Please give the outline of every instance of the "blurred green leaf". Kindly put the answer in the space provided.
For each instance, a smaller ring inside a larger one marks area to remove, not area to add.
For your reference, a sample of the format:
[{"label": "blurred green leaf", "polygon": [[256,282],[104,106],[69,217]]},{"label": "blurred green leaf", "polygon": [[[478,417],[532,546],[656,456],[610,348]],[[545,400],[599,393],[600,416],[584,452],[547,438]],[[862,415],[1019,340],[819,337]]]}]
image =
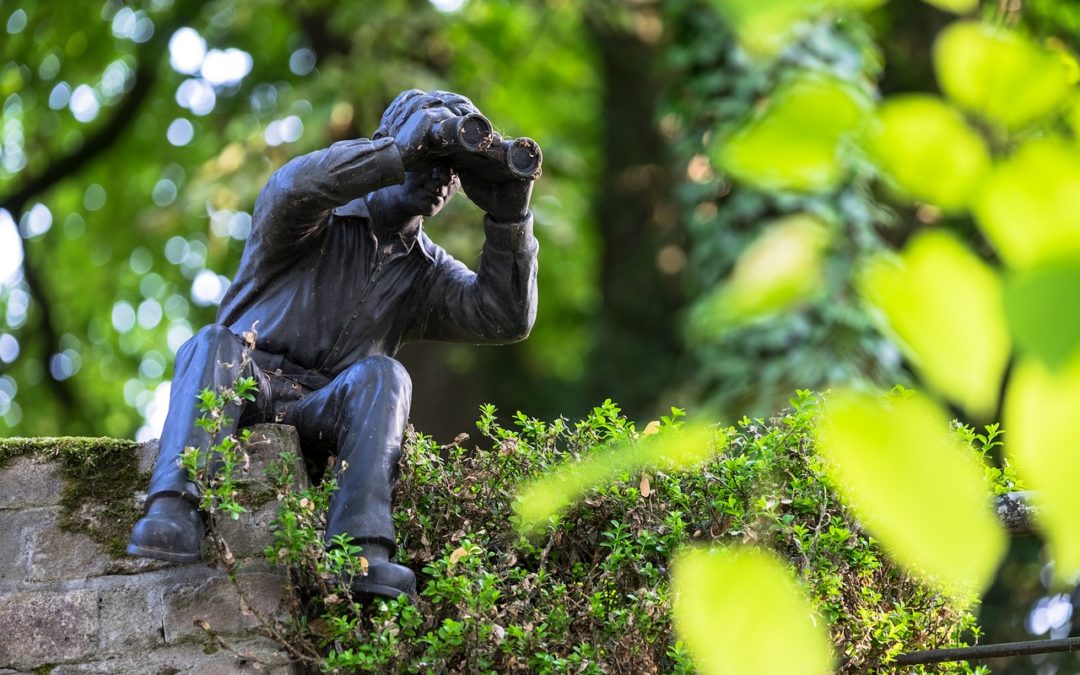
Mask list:
[{"label": "blurred green leaf", "polygon": [[1077,94],[1072,97],[1072,102],[1066,115],[1067,121],[1072,131],[1073,136],[1075,140],[1080,140],[1080,94]]},{"label": "blurred green leaf", "polygon": [[1012,157],[994,168],[987,178],[974,206],[974,211],[980,226],[1004,261],[1014,268],[1027,268],[1041,261],[1080,251],[1080,158],[1074,145],[1062,139],[1050,137],[1033,140],[1020,147]]},{"label": "blurred green leaf", "polygon": [[1077,354],[1080,344],[1080,259],[1073,258],[1051,262],[1007,276],[1004,293],[1004,305],[1007,319],[1014,338],[1020,348],[1039,359],[1049,368],[1056,369],[1065,366]]},{"label": "blurred green leaf", "polygon": [[790,41],[791,31],[798,23],[818,16],[827,10],[868,9],[884,4],[885,0],[712,0],[712,4],[732,27],[738,36],[740,43],[747,51],[760,56],[772,55],[782,50]]},{"label": "blurred green leaf", "polygon": [[673,614],[677,634],[684,640],[701,673],[730,675],[783,673],[787,675],[821,675],[831,672],[833,658],[825,625],[814,613],[805,594],[797,585],[789,569],[771,553],[754,549],[695,549],[683,551],[673,562],[672,582],[674,595]]},{"label": "blurred green leaf", "polygon": [[822,75],[804,73],[780,88],[754,118],[733,133],[718,138],[712,149],[713,162],[740,180],[767,190],[821,191],[833,188],[844,178],[846,171],[841,155],[843,141],[858,128],[870,106],[854,88],[838,80]]},{"label": "blurred green leaf", "polygon": [[988,417],[995,409],[1000,383],[1010,354],[1010,340],[1002,302],[1002,283],[997,273],[951,236],[935,231],[916,236],[900,258],[880,256],[871,261],[860,280],[860,289],[865,299],[881,312],[902,350],[929,384],[976,416]]},{"label": "blurred green leaf", "polygon": [[1076,487],[1076,478],[1080,473],[1080,441],[1070,423],[1080,408],[1080,362],[1074,361],[1066,368],[1052,371],[1036,359],[1028,357],[1019,362],[1012,375],[1004,409],[1004,423],[1008,431],[1006,451],[1024,482],[1031,490],[1036,509],[1036,519],[1053,552],[1055,578],[1061,582],[1072,582],[1080,571],[1080,530],[1077,526],[1076,514],[1080,512],[1080,491]]},{"label": "blurred green leaf", "polygon": [[948,419],[938,405],[919,395],[890,400],[871,394],[842,391],[829,398],[818,432],[818,448],[843,498],[875,538],[879,539],[892,558],[914,574],[960,600],[978,595],[988,587],[1005,549],[1005,535],[990,505],[990,494],[984,482],[983,470],[972,454],[949,433]]},{"label": "blurred green leaf", "polygon": [[647,465],[658,465],[674,472],[694,466],[714,455],[718,442],[716,429],[702,425],[688,425],[684,427],[646,436],[643,440],[622,442],[590,454],[580,461],[567,462],[557,469],[526,485],[520,491],[514,508],[521,520],[522,529],[528,531],[545,525],[549,519],[568,507],[590,490],[613,480],[622,473],[633,471]]},{"label": "blurred green leaf", "polygon": [[781,311],[818,294],[823,287],[822,256],[829,242],[830,232],[821,221],[811,215],[797,214],[779,220],[765,227],[760,235],[741,255],[730,277],[699,310],[695,318],[694,331],[704,336],[716,334],[747,321]]},{"label": "blurred green leaf", "polygon": [[943,10],[959,14],[970,12],[978,7],[979,0],[924,0],[925,3],[939,8]]},{"label": "blurred green leaf", "polygon": [[1010,129],[1020,128],[1048,114],[1061,105],[1070,90],[1069,72],[1064,60],[1013,31],[973,21],[963,21],[952,24],[939,35],[935,48],[935,69],[942,90],[962,107]]},{"label": "blurred green leaf", "polygon": [[868,134],[868,148],[886,174],[894,180],[900,189],[913,198],[952,211],[963,209],[968,205],[990,165],[989,152],[981,135],[969,126],[961,114],[941,99],[925,95],[904,95],[890,98],[882,105]]}]

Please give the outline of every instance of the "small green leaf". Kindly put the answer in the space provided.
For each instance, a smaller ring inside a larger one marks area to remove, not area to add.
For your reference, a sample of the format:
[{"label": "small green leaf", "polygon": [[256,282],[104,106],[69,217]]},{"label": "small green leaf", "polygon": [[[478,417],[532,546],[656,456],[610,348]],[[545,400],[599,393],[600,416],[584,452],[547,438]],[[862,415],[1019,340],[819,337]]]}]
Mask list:
[{"label": "small green leaf", "polygon": [[1070,423],[1080,408],[1080,362],[1075,361],[1066,368],[1052,371],[1036,359],[1028,357],[1021,360],[1013,372],[1005,401],[1003,421],[1007,432],[1005,445],[1008,457],[1031,492],[1036,508],[1036,521],[1045,535],[1053,554],[1055,576],[1059,582],[1075,581],[1075,577],[1080,571],[1080,533],[1076,516],[1080,511],[1080,491],[1076,486],[1076,478],[1080,473],[1080,441]]},{"label": "small green leaf", "polygon": [[713,162],[738,179],[763,189],[811,192],[833,189],[847,173],[842,159],[843,143],[861,124],[870,107],[864,98],[850,86],[830,77],[804,73],[780,88],[761,111],[744,125],[732,133],[718,138],[712,149]]},{"label": "small green leaf", "polygon": [[798,586],[790,570],[771,553],[754,549],[712,549],[691,548],[680,553],[673,562],[672,583],[674,596],[673,615],[676,632],[685,643],[700,673],[722,675],[760,674],[825,675],[831,671],[833,661],[826,625],[815,615],[805,594]]},{"label": "small green leaf", "polygon": [[924,95],[905,95],[890,98],[880,108],[868,134],[867,148],[886,174],[893,179],[899,188],[912,198],[952,211],[966,208],[990,165],[989,151],[983,138],[969,126],[961,114],[941,99]]},{"label": "small green leaf", "polygon": [[549,519],[567,508],[591,489],[611,481],[616,475],[637,470],[646,465],[658,465],[670,470],[685,469],[696,465],[712,456],[719,441],[717,430],[706,426],[688,424],[678,428],[647,436],[643,440],[622,442],[590,454],[579,462],[568,462],[552,472],[526,485],[520,490],[514,508],[520,519],[522,530],[531,530],[545,525]]},{"label": "small green leaf", "polygon": [[890,400],[864,393],[840,392],[829,398],[818,429],[818,449],[845,502],[892,557],[910,572],[959,600],[972,599],[988,587],[1005,549],[1005,535],[993,511],[983,471],[973,454],[950,434],[948,419],[941,409],[920,395]]},{"label": "small green leaf", "polygon": [[823,255],[830,238],[830,230],[819,220],[807,214],[796,214],[779,220],[765,227],[760,235],[741,255],[730,277],[699,309],[694,318],[694,332],[704,336],[717,334],[742,323],[787,309],[818,294],[823,286]]},{"label": "small green leaf", "polygon": [[935,68],[940,86],[951,99],[963,107],[1009,129],[1020,128],[1052,112],[1061,105],[1070,91],[1069,70],[1062,58],[1034,43],[1014,31],[974,21],[955,22],[940,33],[935,48]]},{"label": "small green leaf", "polygon": [[865,299],[879,311],[905,354],[929,384],[976,416],[988,417],[996,406],[1001,380],[1012,348],[1002,302],[1002,283],[997,273],[952,237],[938,230],[916,236],[899,259],[879,255],[869,264],[860,280],[860,289]]},{"label": "small green leaf", "polygon": [[1001,257],[1009,266],[1021,269],[1033,266],[1042,260],[1080,252],[1080,158],[1075,145],[1058,138],[1051,137],[1032,140],[1020,147],[1014,155],[991,171],[974,205],[974,210],[978,223]]},{"label": "small green leaf", "polygon": [[1013,335],[1019,347],[1029,354],[1038,358],[1047,366],[1054,369],[1063,367],[1077,354],[1080,341],[1080,259],[1074,258],[1043,264],[1031,269],[1011,274],[1006,281],[1004,299],[1006,315]]}]

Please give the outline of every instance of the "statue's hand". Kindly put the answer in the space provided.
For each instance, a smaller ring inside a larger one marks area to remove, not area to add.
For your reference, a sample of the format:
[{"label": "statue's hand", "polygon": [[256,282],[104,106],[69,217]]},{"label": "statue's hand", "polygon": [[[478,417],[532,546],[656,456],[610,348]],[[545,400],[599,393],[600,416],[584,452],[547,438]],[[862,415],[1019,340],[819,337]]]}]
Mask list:
[{"label": "statue's hand", "polygon": [[479,179],[467,171],[460,171],[459,176],[462,187],[469,199],[496,221],[501,222],[519,222],[527,216],[534,180],[489,181]]},{"label": "statue's hand", "polygon": [[394,138],[405,170],[410,171],[422,165],[433,156],[432,134],[432,128],[435,123],[455,116],[444,107],[418,110],[403,124]]}]

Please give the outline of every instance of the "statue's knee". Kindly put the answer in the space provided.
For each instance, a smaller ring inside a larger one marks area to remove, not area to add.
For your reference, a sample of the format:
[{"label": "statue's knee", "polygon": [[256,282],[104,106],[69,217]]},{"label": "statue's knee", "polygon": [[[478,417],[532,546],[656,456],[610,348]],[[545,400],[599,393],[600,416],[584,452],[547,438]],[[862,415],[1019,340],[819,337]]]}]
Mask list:
[{"label": "statue's knee", "polygon": [[394,390],[407,397],[411,396],[412,385],[410,376],[402,364],[396,360],[387,356],[375,355],[366,358],[358,362],[351,367],[348,374],[351,381],[356,385],[363,386],[375,384],[381,389],[388,390]]}]

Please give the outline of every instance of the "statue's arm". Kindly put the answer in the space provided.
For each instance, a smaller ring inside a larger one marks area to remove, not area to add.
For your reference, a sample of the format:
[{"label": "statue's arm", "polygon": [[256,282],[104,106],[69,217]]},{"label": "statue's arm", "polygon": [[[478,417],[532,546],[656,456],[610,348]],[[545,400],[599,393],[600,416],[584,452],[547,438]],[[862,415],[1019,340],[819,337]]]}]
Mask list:
[{"label": "statue's arm", "polygon": [[538,244],[532,232],[532,214],[527,212],[521,222],[499,223],[486,216],[484,223],[486,238],[478,269],[475,273],[441,249],[437,251],[436,260],[420,302],[420,308],[411,336],[423,340],[500,344],[520,341],[527,337],[534,323],[537,304],[537,258]]},{"label": "statue's arm", "polygon": [[327,148],[295,158],[274,172],[258,196],[253,213],[251,237],[271,251],[295,251],[305,243],[314,239],[326,224],[333,209],[387,185],[400,184],[404,179],[404,168],[399,151],[392,137],[375,140],[360,139],[338,142]]}]

